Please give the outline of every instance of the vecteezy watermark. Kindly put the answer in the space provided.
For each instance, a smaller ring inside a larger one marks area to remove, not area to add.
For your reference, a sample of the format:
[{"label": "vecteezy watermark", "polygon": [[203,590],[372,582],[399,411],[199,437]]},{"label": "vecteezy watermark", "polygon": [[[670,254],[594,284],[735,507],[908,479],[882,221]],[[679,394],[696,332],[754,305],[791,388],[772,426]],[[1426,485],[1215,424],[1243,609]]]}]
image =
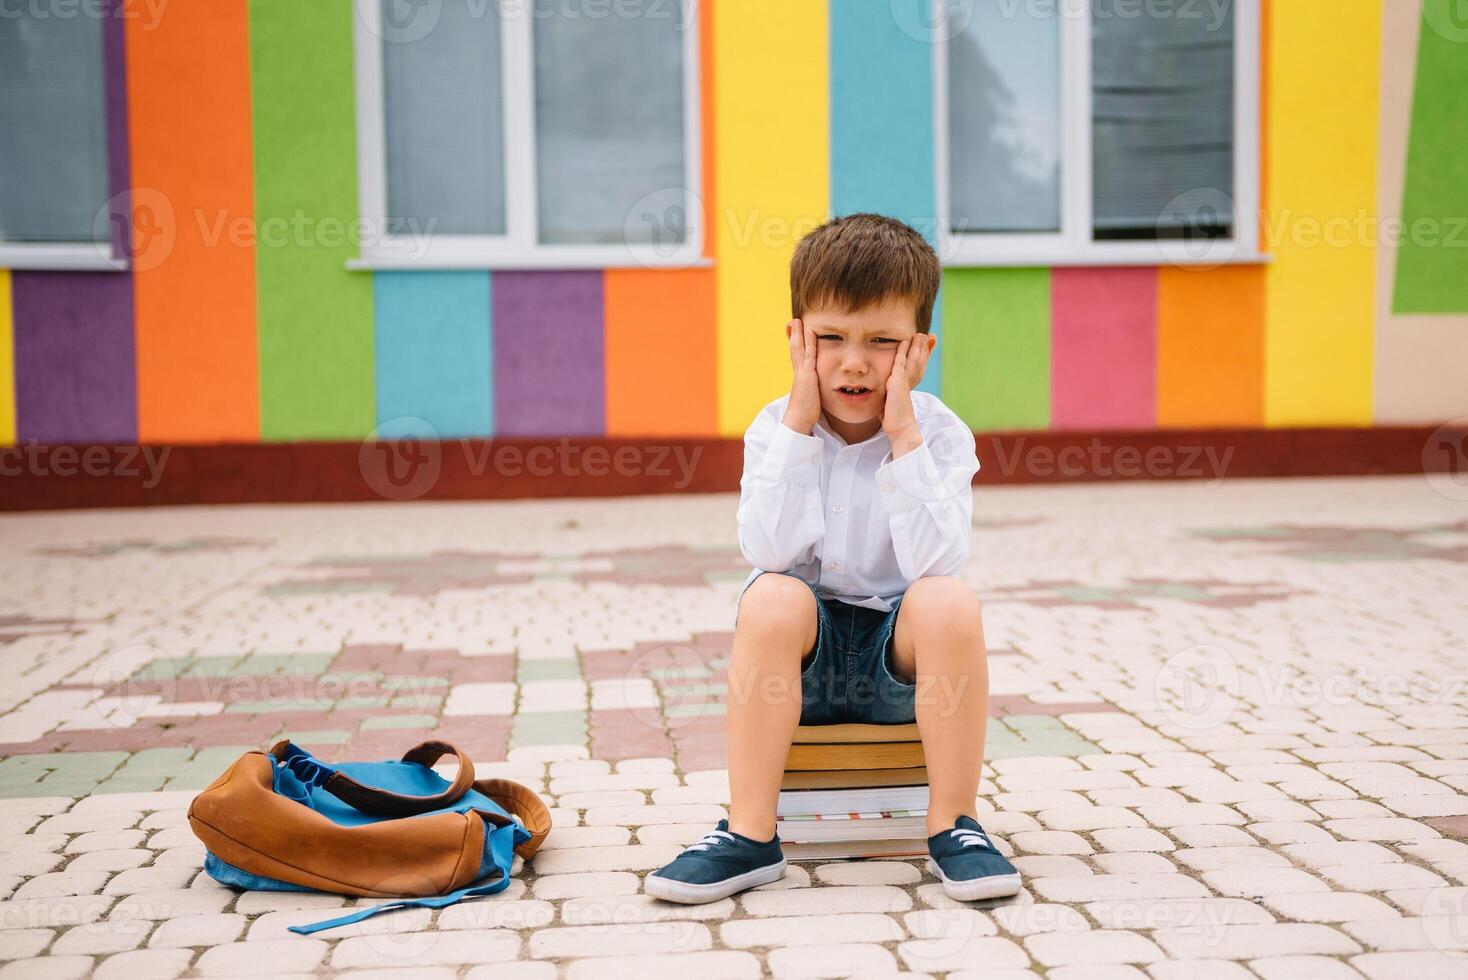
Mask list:
[{"label": "vecteezy watermark", "polygon": [[1468,671],[1437,673],[1377,672],[1369,669],[1308,671],[1288,663],[1262,662],[1245,669],[1230,651],[1216,644],[1193,646],[1168,658],[1154,676],[1153,693],[1163,714],[1171,723],[1190,731],[1206,731],[1227,723],[1241,703],[1297,709],[1367,705],[1395,710],[1437,704],[1461,708],[1468,705]]},{"label": "vecteezy watermark", "polygon": [[170,0],[0,0],[0,21],[28,18],[36,20],[72,20],[80,18],[99,20],[106,18],[138,21],[142,30],[151,31],[158,26]]},{"label": "vecteezy watermark", "polygon": [[991,436],[992,451],[1003,477],[1022,473],[1037,478],[1060,477],[1070,479],[1149,478],[1181,478],[1206,479],[1208,487],[1216,487],[1225,479],[1235,447],[1186,445],[1180,446],[1116,446],[1094,436],[1085,445],[1075,444],[1057,448],[1042,444],[1031,444],[1025,435],[1006,440]]},{"label": "vecteezy watermark", "polygon": [[1430,486],[1438,493],[1448,499],[1461,502],[1468,501],[1468,415],[1447,422],[1432,433],[1424,444],[1422,452],[1423,472]]},{"label": "vecteezy watermark", "polygon": [[1240,247],[1235,203],[1229,194],[1215,188],[1196,188],[1175,197],[1164,206],[1156,221],[1156,233],[1158,246],[1173,245],[1173,249],[1161,248],[1162,255],[1171,263],[1202,271],[1222,266],[1235,257]]},{"label": "vecteezy watermark", "polygon": [[[673,730],[683,727],[719,705],[719,692],[712,686],[713,673],[696,649],[682,644],[664,644],[643,652],[628,665],[621,680],[619,695],[622,703],[614,706],[629,710],[639,722],[655,730]],[[593,688],[593,702],[607,696]]]},{"label": "vecteezy watermark", "polygon": [[[439,26],[447,6],[462,7],[469,21],[480,22],[492,17],[504,22],[527,18],[543,20],[547,19],[600,21],[612,18],[627,20],[637,19],[674,21],[676,29],[683,30],[693,22],[701,0],[356,0],[357,17],[370,32],[387,43],[411,43],[426,38]],[[453,17],[453,23],[460,24],[463,18]]]},{"label": "vecteezy watermark", "polygon": [[991,7],[985,16],[1004,20],[1051,21],[1061,18],[1073,19],[1088,16],[1095,20],[1202,20],[1208,32],[1220,30],[1230,19],[1234,0],[1086,0],[889,0],[891,15],[901,31],[915,40],[932,43],[948,42],[962,34],[974,21],[977,7],[984,3]]},{"label": "vecteezy watermark", "polygon": [[[1163,931],[1172,936],[1184,936],[1198,940],[1205,947],[1215,948],[1226,940],[1228,926],[1242,924],[1243,914],[1240,906],[1217,899],[1143,899],[1095,902],[1087,906],[1105,929]],[[903,945],[903,956],[915,970],[951,970],[981,961],[985,954],[982,944],[984,937],[993,935],[994,925],[968,908],[927,909],[906,917],[906,924],[914,939]],[[1071,905],[1016,901],[987,910],[987,916],[999,921],[1005,929],[1022,935],[1089,933],[1092,928],[1085,915]]]},{"label": "vecteezy watermark", "polygon": [[1424,901],[1419,919],[1425,936],[1435,949],[1449,956],[1468,960],[1468,894],[1462,889],[1438,889],[1430,891]]},{"label": "vecteezy watermark", "polygon": [[262,712],[305,701],[330,702],[336,710],[375,710],[387,705],[420,712],[431,711],[442,700],[444,686],[412,674],[380,676],[370,672],[339,672],[319,673],[303,669],[264,674],[237,671],[234,656],[220,658],[176,656],[150,644],[136,644],[109,651],[83,675],[87,684],[98,692],[98,697],[83,708],[101,726],[130,728],[142,717],[187,717],[217,713],[222,705],[245,705]]},{"label": "vecteezy watermark", "polygon": [[403,501],[421,498],[438,484],[448,452],[462,456],[464,473],[476,478],[492,475],[508,478],[589,477],[637,477],[672,478],[672,489],[685,490],[693,481],[704,447],[654,443],[612,446],[580,444],[569,436],[530,446],[503,443],[491,438],[481,441],[462,438],[441,442],[434,426],[425,419],[402,416],[380,424],[359,447],[359,471],[371,490],[385,499]]},{"label": "vecteezy watermark", "polygon": [[701,196],[689,187],[666,187],[651,192],[636,201],[624,219],[623,242],[633,261],[646,267],[671,268],[685,268],[693,265],[700,260],[694,237],[697,216],[703,213],[705,205]]},{"label": "vecteezy watermark", "polygon": [[975,8],[979,0],[889,0],[890,11],[894,21],[903,33],[914,40],[931,43],[941,43],[950,41],[962,34],[973,20]]},{"label": "vecteezy watermark", "polygon": [[1226,723],[1240,703],[1240,680],[1238,666],[1233,656],[1223,647],[1215,645],[1197,645],[1175,654],[1162,664],[1154,677],[1154,695],[1163,714],[1174,724],[1190,731],[1205,731]]},{"label": "vecteezy watermark", "polygon": [[1468,43],[1468,0],[1423,0],[1422,7],[1424,23],[1436,34],[1453,43]]},{"label": "vecteezy watermark", "polygon": [[438,224],[438,218],[409,218],[385,220],[359,216],[313,215],[299,208],[288,214],[265,216],[236,213],[226,208],[190,208],[180,214],[167,194],[152,187],[139,187],[120,192],[103,204],[93,216],[93,239],[100,255],[111,258],[114,240],[126,241],[131,268],[136,272],[159,268],[173,255],[181,237],[207,248],[355,248],[359,251],[393,247],[411,261],[425,256]]},{"label": "vecteezy watermark", "polygon": [[21,445],[0,447],[0,478],[23,476],[72,478],[78,476],[134,479],[143,477],[143,489],[152,489],[160,483],[172,448],[134,445],[46,445],[32,439]]}]

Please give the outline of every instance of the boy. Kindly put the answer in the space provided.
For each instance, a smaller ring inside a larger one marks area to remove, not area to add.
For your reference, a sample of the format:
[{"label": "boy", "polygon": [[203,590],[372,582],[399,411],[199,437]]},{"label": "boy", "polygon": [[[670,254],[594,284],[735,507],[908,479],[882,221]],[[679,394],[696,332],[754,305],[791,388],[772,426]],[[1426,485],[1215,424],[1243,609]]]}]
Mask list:
[{"label": "boy", "polygon": [[968,900],[1013,895],[1021,880],[974,818],[987,715],[988,679],[979,601],[957,577],[970,551],[973,476],[979,467],[972,432],[935,396],[915,390],[937,341],[928,332],[941,274],[937,255],[915,230],[892,218],[859,213],[830,221],[802,239],[790,264],[793,316],[786,329],[794,376],[791,393],[765,406],[748,429],[737,519],[740,548],[754,568],[740,595],[730,662],[727,730],[731,802],[729,819],[644,881],[646,894],[680,903],[707,903],[783,877],[786,865],[775,829],[778,790],[796,724],[918,723],[930,781],[929,866],[953,899]]}]

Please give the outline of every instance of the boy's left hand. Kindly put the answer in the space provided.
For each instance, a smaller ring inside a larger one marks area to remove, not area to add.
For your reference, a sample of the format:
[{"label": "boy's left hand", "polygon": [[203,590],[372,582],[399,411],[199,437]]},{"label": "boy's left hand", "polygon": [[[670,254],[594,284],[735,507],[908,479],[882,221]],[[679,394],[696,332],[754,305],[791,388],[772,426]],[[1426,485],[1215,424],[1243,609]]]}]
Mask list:
[{"label": "boy's left hand", "polygon": [[882,419],[883,429],[892,445],[894,460],[921,445],[922,436],[917,424],[910,393],[922,379],[936,339],[926,334],[917,334],[911,340],[900,343],[886,386],[886,393]]}]

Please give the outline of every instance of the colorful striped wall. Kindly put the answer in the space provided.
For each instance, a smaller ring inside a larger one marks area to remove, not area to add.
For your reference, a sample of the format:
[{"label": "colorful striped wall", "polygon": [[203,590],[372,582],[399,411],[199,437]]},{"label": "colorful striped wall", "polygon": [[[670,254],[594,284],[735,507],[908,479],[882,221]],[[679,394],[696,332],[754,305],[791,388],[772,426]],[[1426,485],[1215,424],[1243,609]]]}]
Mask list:
[{"label": "colorful striped wall", "polygon": [[[761,405],[786,391],[787,262],[798,236],[830,215],[870,209],[900,216],[930,236],[936,233],[931,46],[905,33],[928,0],[788,0],[776,5],[704,0],[700,6],[706,267],[672,270],[349,272],[350,244],[257,237],[253,229],[298,218],[347,224],[357,216],[353,0],[219,0],[170,6],[156,24],[111,17],[106,44],[112,191],[133,216],[130,273],[0,271],[0,442],[137,441],[185,443],[360,439],[378,427],[443,435],[739,435]],[[1461,251],[1356,236],[1336,247],[1300,240],[1301,221],[1443,220],[1468,213],[1467,127],[1468,43],[1451,31],[1450,0],[1404,5],[1371,0],[1340,6],[1325,32],[1307,5],[1266,0],[1262,118],[1265,263],[1197,271],[1180,268],[948,268],[934,330],[941,339],[925,383],[977,429],[1126,429],[1431,423],[1468,413],[1468,283]]]}]

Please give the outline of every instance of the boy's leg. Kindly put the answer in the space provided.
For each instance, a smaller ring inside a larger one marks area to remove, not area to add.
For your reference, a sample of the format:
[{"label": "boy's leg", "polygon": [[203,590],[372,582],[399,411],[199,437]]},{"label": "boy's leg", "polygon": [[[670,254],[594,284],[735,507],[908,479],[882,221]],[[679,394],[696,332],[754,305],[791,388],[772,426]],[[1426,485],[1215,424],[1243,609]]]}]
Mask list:
[{"label": "boy's leg", "polygon": [[902,598],[893,632],[893,668],[900,676],[917,679],[915,711],[929,776],[930,792],[927,826],[930,835],[952,828],[959,816],[976,817],[976,798],[983,759],[988,707],[987,655],[984,642],[980,601],[970,588],[956,578],[937,576],[915,580]]},{"label": "boy's leg", "polygon": [[777,798],[786,760],[801,711],[801,659],[816,646],[819,619],[815,597],[808,585],[795,577],[767,572],[757,577],[741,597],[728,672],[727,721],[727,750],[731,797],[729,830],[761,842],[771,839],[775,833]]}]

